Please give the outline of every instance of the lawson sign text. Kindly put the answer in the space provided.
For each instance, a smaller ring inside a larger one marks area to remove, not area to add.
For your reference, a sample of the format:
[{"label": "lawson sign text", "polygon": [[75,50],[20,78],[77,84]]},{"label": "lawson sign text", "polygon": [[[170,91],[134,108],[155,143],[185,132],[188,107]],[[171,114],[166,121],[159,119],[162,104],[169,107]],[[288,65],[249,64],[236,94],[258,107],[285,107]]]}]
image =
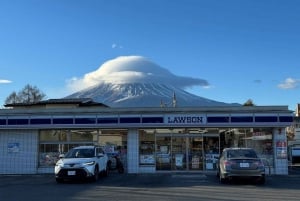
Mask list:
[{"label": "lawson sign text", "polygon": [[167,115],[169,116],[165,116],[165,123],[172,124],[204,124],[206,123],[206,119],[205,116],[201,115]]}]

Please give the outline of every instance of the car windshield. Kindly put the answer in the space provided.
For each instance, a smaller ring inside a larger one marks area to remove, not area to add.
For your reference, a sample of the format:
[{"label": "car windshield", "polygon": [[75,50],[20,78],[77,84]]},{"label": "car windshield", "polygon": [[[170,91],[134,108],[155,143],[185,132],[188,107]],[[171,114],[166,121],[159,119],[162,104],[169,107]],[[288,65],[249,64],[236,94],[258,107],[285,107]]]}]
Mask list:
[{"label": "car windshield", "polygon": [[65,156],[65,158],[87,158],[94,157],[94,149],[71,149]]},{"label": "car windshield", "polygon": [[257,158],[257,156],[254,150],[248,149],[237,149],[235,150],[229,150],[227,153],[227,157],[230,158]]}]

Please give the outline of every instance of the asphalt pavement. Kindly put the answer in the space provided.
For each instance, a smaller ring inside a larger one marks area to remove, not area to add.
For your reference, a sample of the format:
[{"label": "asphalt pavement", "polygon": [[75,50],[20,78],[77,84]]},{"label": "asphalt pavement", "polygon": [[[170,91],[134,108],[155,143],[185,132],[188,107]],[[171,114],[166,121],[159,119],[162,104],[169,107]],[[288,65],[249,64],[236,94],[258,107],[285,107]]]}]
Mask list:
[{"label": "asphalt pavement", "polygon": [[267,176],[265,185],[259,185],[243,181],[238,181],[228,184],[220,184],[215,174],[193,173],[164,173],[142,174],[123,174],[113,173],[106,177],[101,177],[98,182],[78,181],[66,182],[62,184],[57,184],[53,174],[33,175],[0,175],[0,201],[21,201],[25,200],[36,201],[61,201],[97,201],[101,200],[110,201],[154,201],[194,201],[198,200],[219,201],[228,201],[232,200],[239,201],[251,201],[255,200],[266,201],[299,200],[300,194],[300,170],[296,169],[291,169],[290,175],[269,175]]}]

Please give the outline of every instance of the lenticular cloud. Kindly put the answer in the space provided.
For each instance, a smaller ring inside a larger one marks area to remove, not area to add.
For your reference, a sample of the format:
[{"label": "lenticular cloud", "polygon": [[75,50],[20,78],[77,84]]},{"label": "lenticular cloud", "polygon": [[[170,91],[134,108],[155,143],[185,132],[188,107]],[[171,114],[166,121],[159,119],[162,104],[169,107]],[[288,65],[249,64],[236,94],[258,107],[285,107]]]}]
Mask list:
[{"label": "lenticular cloud", "polygon": [[199,86],[208,87],[208,83],[206,80],[195,78],[179,76],[176,76],[166,69],[161,67],[144,57],[140,56],[121,56],[114,59],[108,61],[103,64],[95,71],[86,74],[81,78],[72,78],[68,84],[72,91],[76,91],[80,90],[102,83],[113,83],[117,84],[124,83],[159,83],[172,85],[183,89],[194,86]]}]

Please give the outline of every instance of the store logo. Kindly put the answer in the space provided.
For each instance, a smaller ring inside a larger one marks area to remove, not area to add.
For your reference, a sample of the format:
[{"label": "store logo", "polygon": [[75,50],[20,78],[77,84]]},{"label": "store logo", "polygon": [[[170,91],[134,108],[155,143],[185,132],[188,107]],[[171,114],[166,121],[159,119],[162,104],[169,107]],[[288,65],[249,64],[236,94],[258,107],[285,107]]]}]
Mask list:
[{"label": "store logo", "polygon": [[166,118],[166,122],[170,124],[203,124],[207,121],[204,120],[206,120],[204,116],[185,115],[181,116],[167,116]]}]

